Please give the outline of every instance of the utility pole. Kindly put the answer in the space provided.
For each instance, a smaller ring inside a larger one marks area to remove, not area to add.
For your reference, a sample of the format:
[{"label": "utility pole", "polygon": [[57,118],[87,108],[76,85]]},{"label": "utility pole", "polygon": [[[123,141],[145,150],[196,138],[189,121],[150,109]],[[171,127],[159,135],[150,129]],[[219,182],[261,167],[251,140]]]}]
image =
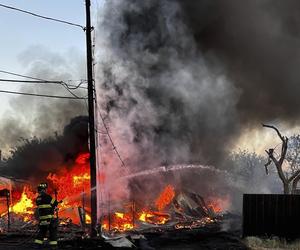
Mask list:
[{"label": "utility pole", "polygon": [[91,34],[92,28],[91,26],[90,5],[91,5],[90,0],[85,0],[86,6],[86,37],[87,59],[87,69],[88,91],[88,103],[89,123],[90,157],[90,174],[91,196],[91,235],[96,237],[97,215],[97,189],[96,184],[97,186],[96,173],[96,154],[94,118],[94,93],[93,70],[92,46]]},{"label": "utility pole", "polygon": [[8,222],[7,226],[7,230],[10,231],[10,220],[11,222],[10,217],[10,194],[11,194],[9,190],[7,190],[7,197],[6,195],[7,203],[7,216],[8,216],[7,218]]}]

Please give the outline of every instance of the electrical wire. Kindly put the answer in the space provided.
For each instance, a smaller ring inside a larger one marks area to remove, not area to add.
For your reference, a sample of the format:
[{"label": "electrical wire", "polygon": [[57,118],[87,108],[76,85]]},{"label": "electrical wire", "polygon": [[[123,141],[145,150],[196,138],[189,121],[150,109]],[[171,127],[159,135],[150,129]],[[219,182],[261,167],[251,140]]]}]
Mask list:
[{"label": "electrical wire", "polygon": [[98,112],[101,119],[104,127],[106,131],[106,133],[109,139],[111,144],[112,144],[113,149],[117,155],[119,159],[122,164],[123,167],[125,167],[125,164],[121,157],[119,152],[118,152],[117,148],[114,143],[110,134],[108,128],[105,123],[104,119],[100,111]]},{"label": "electrical wire", "polygon": [[[99,115],[105,129],[105,132],[100,131],[98,128],[98,126],[96,126],[96,129],[95,129],[97,133],[106,135],[108,137],[113,149],[115,152],[123,167],[127,167],[126,166],[111,136],[108,128],[102,115],[100,109],[98,112],[98,108],[97,99],[95,95],[94,99],[96,103],[95,103],[96,105],[95,106],[96,114]],[[95,45],[96,43],[96,30],[92,30],[94,31],[93,36],[93,44],[92,49],[93,47],[92,54],[93,58],[95,57],[96,49]],[[95,74],[95,69],[94,69],[96,64],[94,62],[93,67],[93,74]],[[97,16],[97,24],[98,22],[98,14]],[[95,75],[93,75],[93,79],[95,79]],[[98,124],[97,122],[96,120],[96,124]],[[95,85],[94,86],[95,88]],[[97,137],[98,139],[98,136]]]},{"label": "electrical wire", "polygon": [[86,87],[81,87],[81,85],[85,82],[87,81],[85,80],[81,80],[79,84],[74,86],[75,85],[67,84],[67,86],[68,88],[74,90],[79,88],[86,89],[88,88]]},{"label": "electrical wire", "polygon": [[[51,83],[62,84],[62,83],[66,84],[67,87],[71,89],[76,89],[78,88],[87,89],[87,87],[82,87],[81,85],[87,80],[80,80],[80,83],[77,85],[68,84],[62,81],[52,81],[43,79],[30,76],[20,74],[8,71],[2,70],[0,70],[0,73],[8,74],[11,75],[16,76],[33,80],[42,81]],[[69,81],[71,81],[70,79]]]},{"label": "electrical wire", "polygon": [[22,92],[8,91],[4,90],[0,90],[0,93],[14,94],[19,95],[33,96],[40,97],[52,98],[65,99],[81,100],[85,100],[87,98],[82,97],[78,97],[62,96],[54,95],[38,94]]},{"label": "electrical wire", "polygon": [[68,88],[66,84],[62,83],[62,86],[72,95],[74,95],[72,96],[78,99],[79,98],[82,98],[80,97],[75,94]]},{"label": "electrical wire", "polygon": [[85,27],[81,25],[74,23],[66,21],[59,19],[49,17],[40,15],[32,12],[21,9],[14,7],[2,4],[0,4],[0,8],[1,7],[17,11],[34,16],[40,18],[44,19],[61,23],[69,25],[78,27],[82,29],[83,30],[85,30]]},{"label": "electrical wire", "polygon": [[35,80],[44,80],[39,78],[38,78],[25,75],[14,73],[9,71],[1,70],[0,69],[0,73],[4,73],[7,74],[21,77],[30,79]]},{"label": "electrical wire", "polygon": [[[64,82],[60,81],[33,81],[23,80],[7,79],[0,79],[0,82],[8,82],[25,83],[47,83],[58,84],[62,86],[74,97],[79,98],[83,98],[81,97],[80,97],[73,93],[70,89]],[[71,89],[75,89],[77,88],[73,88]],[[77,87],[78,89],[78,86]]]},{"label": "electrical wire", "polygon": [[60,84],[61,86],[62,82],[58,81],[41,81],[37,80],[33,81],[32,79],[32,81],[28,80],[22,80],[10,79],[6,79],[0,78],[0,82],[9,82],[24,83],[47,83]]},{"label": "electrical wire", "polygon": [[62,86],[74,97],[78,98],[82,98],[72,92],[71,90],[74,90],[80,88],[88,89],[80,86],[83,84],[84,80],[80,80],[82,81],[77,85],[70,85],[66,83],[63,81],[54,81],[46,80],[39,78],[23,75],[7,71],[1,70],[0,69],[0,73],[3,73],[16,76],[25,78],[33,80],[36,80],[34,81],[15,80],[7,79],[0,79],[0,83],[1,81],[6,82],[11,82],[30,83],[47,83],[58,84]]}]

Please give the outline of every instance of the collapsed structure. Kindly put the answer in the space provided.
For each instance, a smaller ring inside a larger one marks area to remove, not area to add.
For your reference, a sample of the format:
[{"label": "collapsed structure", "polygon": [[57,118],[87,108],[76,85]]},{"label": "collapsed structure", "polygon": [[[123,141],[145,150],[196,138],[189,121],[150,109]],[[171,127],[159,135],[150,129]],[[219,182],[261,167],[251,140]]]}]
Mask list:
[{"label": "collapsed structure", "polygon": [[[176,228],[190,228],[202,226],[216,221],[219,217],[221,210],[216,203],[211,202],[207,204],[202,197],[198,194],[183,190],[177,190],[170,184],[164,188],[154,200],[134,201],[118,201],[118,205],[108,204],[105,211],[101,211],[101,215],[99,221],[102,233],[112,233],[145,229],[164,225]],[[59,213],[60,225],[63,227],[67,225],[77,225],[77,230],[84,232],[86,228],[85,226],[90,223],[90,186],[89,163],[89,153],[81,153],[76,159],[73,167],[68,169],[61,167],[60,170],[54,173],[49,173],[46,179],[49,185],[50,193],[54,194],[57,199],[64,201],[59,206]],[[31,185],[27,182],[18,183],[11,180],[3,178],[1,184],[1,188],[9,191],[9,207],[5,199],[2,199],[0,204],[1,212],[0,225],[1,231],[6,231],[8,223],[12,226],[8,230],[15,230],[20,227],[32,229],[32,226],[36,225],[35,210],[36,187]]]}]

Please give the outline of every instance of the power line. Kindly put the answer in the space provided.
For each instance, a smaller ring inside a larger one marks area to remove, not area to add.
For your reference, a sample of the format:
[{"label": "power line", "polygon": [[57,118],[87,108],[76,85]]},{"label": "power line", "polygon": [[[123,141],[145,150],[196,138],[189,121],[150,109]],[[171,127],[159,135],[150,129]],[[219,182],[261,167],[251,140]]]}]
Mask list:
[{"label": "power line", "polygon": [[33,80],[35,81],[31,80],[24,80],[8,79],[4,79],[0,78],[0,82],[9,82],[24,83],[46,83],[57,84],[61,85],[63,83],[60,81],[45,81]]},{"label": "power line", "polygon": [[80,97],[60,96],[54,95],[38,94],[22,92],[8,91],[4,90],[0,90],[0,93],[14,94],[19,95],[33,96],[40,97],[52,98],[65,99],[83,100],[87,99],[86,98]]},{"label": "power line", "polygon": [[58,19],[45,16],[40,15],[32,12],[21,9],[14,7],[2,4],[0,4],[0,8],[1,7],[17,11],[34,16],[39,18],[46,19],[48,20],[57,22],[62,23],[73,26],[79,27],[84,30],[85,30],[85,27],[81,25],[74,23]]},{"label": "power line", "polygon": [[34,80],[45,80],[43,79],[38,78],[25,75],[21,75],[21,74],[10,72],[11,71],[0,70],[0,73],[4,73],[7,74],[21,77]]},{"label": "power line", "polygon": [[[60,84],[64,84],[70,89],[75,89],[79,88],[86,89],[88,88],[81,86],[86,80],[80,80],[80,83],[77,85],[68,84],[62,81],[55,81],[47,80],[35,77],[25,75],[12,72],[3,70],[0,70],[0,73],[8,74],[11,75],[16,76],[33,80],[46,82]],[[71,81],[70,79],[69,81]]]},{"label": "power line", "polygon": [[[47,83],[58,84],[62,86],[72,95],[77,98],[82,98],[73,93],[65,83],[61,81],[33,81],[23,80],[7,79],[0,79],[0,82],[8,82],[25,83]],[[77,88],[73,88],[71,89],[75,89]]]},{"label": "power line", "polygon": [[68,84],[67,85],[68,88],[74,90],[79,88],[83,89],[87,89],[87,87],[82,87],[81,85],[85,82],[87,81],[85,80],[81,80],[79,84],[78,85],[74,85]]},{"label": "power line", "polygon": [[81,97],[80,97],[73,93],[70,89],[66,84],[62,84],[63,87],[72,95],[78,99],[79,98],[83,98]]},{"label": "power line", "polygon": [[111,136],[107,126],[106,125],[103,117],[100,111],[100,109],[98,113],[102,121],[104,127],[106,131],[106,135],[107,135],[109,139],[111,144],[112,144],[113,149],[117,155],[123,167],[125,167],[125,164],[122,158],[121,157],[120,153],[118,152],[117,148],[114,143]]}]

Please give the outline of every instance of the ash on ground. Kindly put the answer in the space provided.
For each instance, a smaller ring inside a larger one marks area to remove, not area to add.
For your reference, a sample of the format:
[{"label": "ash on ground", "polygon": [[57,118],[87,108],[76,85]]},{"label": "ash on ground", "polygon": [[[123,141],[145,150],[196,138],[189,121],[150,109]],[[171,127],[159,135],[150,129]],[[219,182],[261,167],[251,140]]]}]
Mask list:
[{"label": "ash on ground", "polygon": [[[216,220],[215,222],[196,227],[188,227],[179,228],[174,225],[165,225],[132,231],[117,235],[108,237],[100,237],[92,239],[83,231],[77,226],[70,223],[60,226],[59,235],[59,249],[140,249],[145,250],[162,249],[162,250],[173,249],[249,249],[243,242],[241,238],[241,217],[229,213],[223,215],[221,219]],[[33,241],[35,236],[32,226],[27,230],[12,232],[2,232],[0,235],[0,249],[4,249],[8,250],[15,249],[34,249]],[[48,249],[47,243],[44,249]]]}]

